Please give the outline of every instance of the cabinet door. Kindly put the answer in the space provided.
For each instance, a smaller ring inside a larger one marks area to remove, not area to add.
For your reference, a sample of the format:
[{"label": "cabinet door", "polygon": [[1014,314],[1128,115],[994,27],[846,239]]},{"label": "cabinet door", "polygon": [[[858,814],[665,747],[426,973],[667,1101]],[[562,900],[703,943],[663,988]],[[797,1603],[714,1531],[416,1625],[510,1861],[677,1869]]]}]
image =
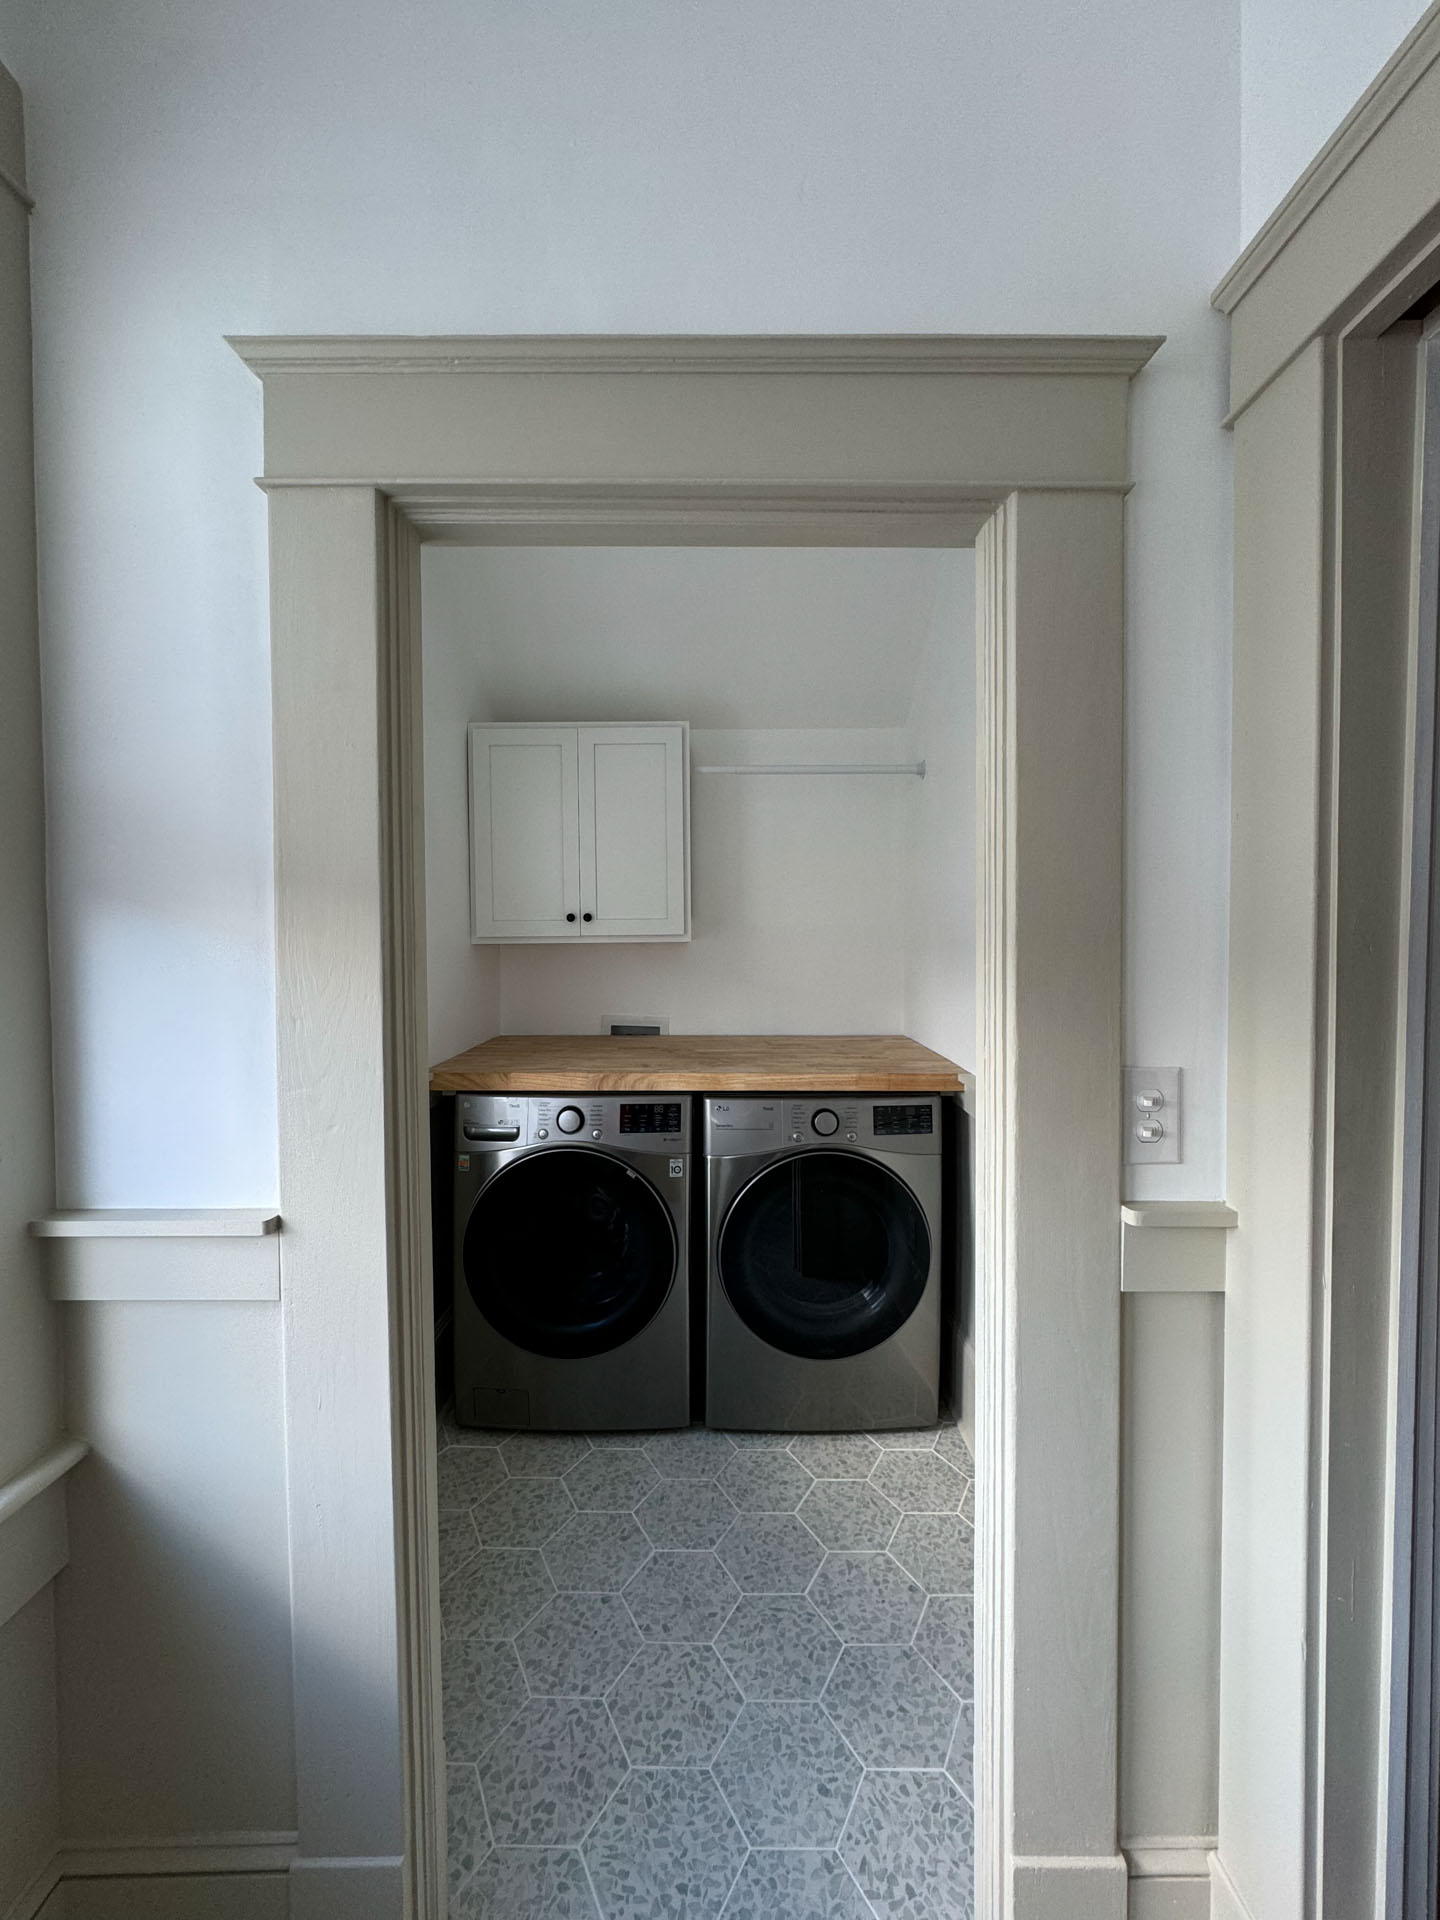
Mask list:
[{"label": "cabinet door", "polygon": [[471,726],[469,730],[471,829],[472,941],[578,938],[580,927],[578,764],[575,728]]},{"label": "cabinet door", "polygon": [[685,727],[679,725],[579,728],[582,937],[682,937],[687,933],[686,854]]}]

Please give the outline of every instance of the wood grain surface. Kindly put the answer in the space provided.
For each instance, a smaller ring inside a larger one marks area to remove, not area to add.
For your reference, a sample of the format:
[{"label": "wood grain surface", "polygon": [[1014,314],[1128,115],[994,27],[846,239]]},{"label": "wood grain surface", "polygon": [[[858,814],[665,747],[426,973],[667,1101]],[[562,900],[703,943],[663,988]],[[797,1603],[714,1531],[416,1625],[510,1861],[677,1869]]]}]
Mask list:
[{"label": "wood grain surface", "polygon": [[429,1082],[433,1091],[536,1092],[557,1091],[742,1091],[959,1093],[965,1084],[958,1065],[904,1036],[716,1035],[636,1037],[553,1035],[494,1037],[432,1068]]}]

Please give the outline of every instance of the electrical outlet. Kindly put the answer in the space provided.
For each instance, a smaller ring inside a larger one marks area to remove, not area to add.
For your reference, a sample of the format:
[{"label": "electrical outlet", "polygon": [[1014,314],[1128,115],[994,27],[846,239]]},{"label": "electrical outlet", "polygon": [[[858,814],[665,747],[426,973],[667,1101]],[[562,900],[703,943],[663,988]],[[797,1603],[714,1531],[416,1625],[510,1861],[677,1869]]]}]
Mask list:
[{"label": "electrical outlet", "polygon": [[1182,1069],[1125,1068],[1123,1096],[1124,1162],[1131,1165],[1177,1163],[1182,1159]]}]

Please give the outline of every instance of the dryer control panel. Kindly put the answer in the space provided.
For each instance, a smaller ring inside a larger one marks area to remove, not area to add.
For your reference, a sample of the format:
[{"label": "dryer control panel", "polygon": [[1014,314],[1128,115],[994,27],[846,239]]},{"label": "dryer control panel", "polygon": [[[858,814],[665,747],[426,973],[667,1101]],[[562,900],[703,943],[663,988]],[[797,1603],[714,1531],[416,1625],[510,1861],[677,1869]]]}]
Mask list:
[{"label": "dryer control panel", "polygon": [[580,1092],[521,1096],[465,1094],[456,1097],[456,1149],[460,1155],[498,1151],[510,1146],[598,1145],[659,1154],[688,1153],[690,1142],[690,1101],[681,1095],[617,1095]]},{"label": "dryer control panel", "polygon": [[939,1096],[869,1095],[710,1096],[704,1101],[704,1152],[713,1158],[782,1152],[788,1148],[828,1147],[939,1156],[942,1148]]}]

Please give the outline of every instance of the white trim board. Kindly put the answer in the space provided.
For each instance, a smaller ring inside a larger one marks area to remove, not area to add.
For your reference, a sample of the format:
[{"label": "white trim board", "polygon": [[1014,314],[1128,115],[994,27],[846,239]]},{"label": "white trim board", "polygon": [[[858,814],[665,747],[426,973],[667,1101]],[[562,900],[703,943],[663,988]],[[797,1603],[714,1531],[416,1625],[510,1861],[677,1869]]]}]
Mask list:
[{"label": "white trim board", "polygon": [[49,1296],[58,1302],[147,1301],[276,1301],[280,1295],[280,1236],[269,1234],[252,1237],[178,1238],[60,1237],[46,1241]]},{"label": "white trim board", "polygon": [[[1121,1919],[1127,1876],[1117,1847],[1120,937],[1122,914],[1121,698],[1129,382],[1156,342],[730,341],[523,343],[519,378],[510,342],[239,342],[264,382],[275,712],[277,1000],[284,1331],[300,1846],[310,1857],[404,1842],[404,1865],[376,1896],[437,1920],[445,1886],[438,1676],[424,1073],[423,875],[417,729],[419,525],[406,504],[442,496],[445,539],[552,538],[573,528],[578,488],[601,529],[624,522],[627,544],[673,541],[700,490],[759,541],[793,534],[792,501],[828,500],[806,527],[819,544],[851,545],[854,501],[928,491],[964,500],[977,525],[983,894],[978,945],[984,1034],[976,1162],[982,1236],[977,1264],[978,1908],[982,1920]],[[337,1658],[358,1680],[342,1700],[331,1682]],[[344,1154],[332,1152],[336,1111],[348,1116]]]},{"label": "white trim board", "polygon": [[1434,281],[1436,180],[1440,178],[1440,4],[1432,5],[1320,153],[1219,284],[1211,302],[1231,318],[1230,419],[1234,420],[1314,338],[1342,331],[1363,316],[1367,332],[1377,333],[1394,321]]},{"label": "white trim board", "polygon": [[1220,1293],[1225,1290],[1226,1235],[1238,1225],[1238,1214],[1225,1203],[1152,1202],[1141,1205],[1127,1205],[1121,1208],[1121,1287],[1123,1292]]}]

